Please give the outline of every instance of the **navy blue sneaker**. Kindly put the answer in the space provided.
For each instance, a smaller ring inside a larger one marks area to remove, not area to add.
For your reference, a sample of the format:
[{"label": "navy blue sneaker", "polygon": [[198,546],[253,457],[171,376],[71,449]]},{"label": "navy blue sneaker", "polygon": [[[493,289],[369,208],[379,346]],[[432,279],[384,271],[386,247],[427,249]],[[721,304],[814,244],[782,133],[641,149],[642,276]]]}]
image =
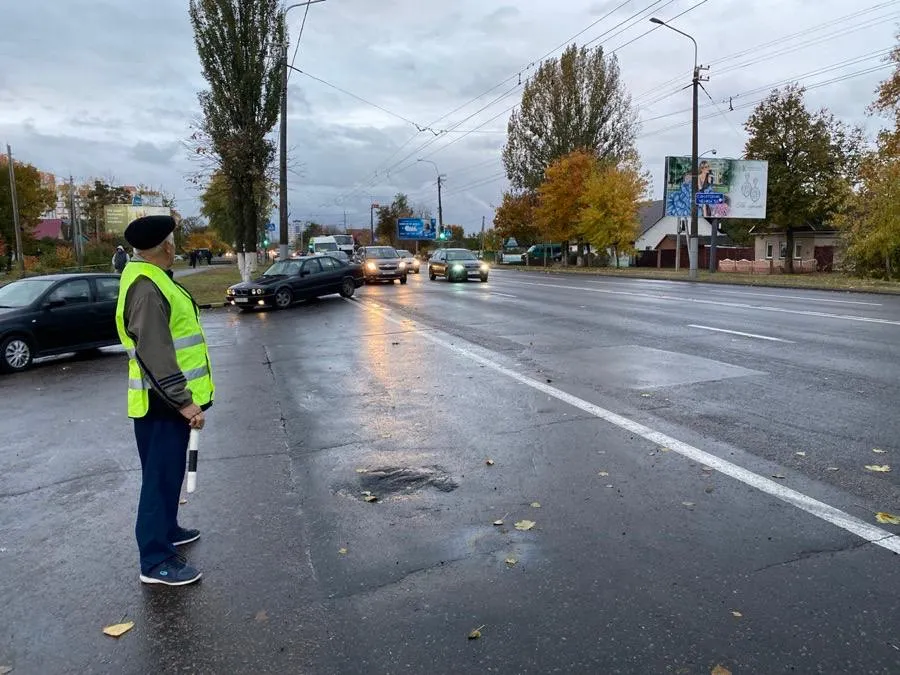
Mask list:
[{"label": "navy blue sneaker", "polygon": [[202,575],[198,570],[185,563],[180,557],[174,557],[154,567],[148,574],[140,574],[140,581],[146,584],[159,584],[171,586],[181,586],[191,584],[199,580]]},{"label": "navy blue sneaker", "polygon": [[199,539],[201,532],[197,529],[191,529],[179,528],[172,543],[175,547],[193,542]]}]

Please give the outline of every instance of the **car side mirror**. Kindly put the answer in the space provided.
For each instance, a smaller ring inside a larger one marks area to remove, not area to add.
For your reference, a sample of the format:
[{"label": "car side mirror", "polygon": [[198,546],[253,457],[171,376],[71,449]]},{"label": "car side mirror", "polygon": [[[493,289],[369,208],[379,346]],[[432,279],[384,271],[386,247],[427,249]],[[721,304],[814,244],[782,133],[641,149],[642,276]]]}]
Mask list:
[{"label": "car side mirror", "polygon": [[63,299],[53,299],[45,302],[43,307],[46,309],[53,309],[63,307],[68,303]]},{"label": "car side mirror", "polygon": [[302,270],[299,275],[300,277],[304,277],[309,276],[310,272],[309,270]]}]

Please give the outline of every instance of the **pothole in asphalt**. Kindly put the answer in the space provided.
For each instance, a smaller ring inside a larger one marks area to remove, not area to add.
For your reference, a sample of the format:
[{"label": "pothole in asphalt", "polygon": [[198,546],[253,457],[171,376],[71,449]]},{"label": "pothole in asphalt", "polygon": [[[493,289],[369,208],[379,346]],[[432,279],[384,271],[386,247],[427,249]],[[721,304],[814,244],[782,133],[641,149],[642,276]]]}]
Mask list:
[{"label": "pothole in asphalt", "polygon": [[384,467],[368,470],[360,475],[359,479],[361,490],[377,495],[381,499],[394,495],[410,495],[429,488],[435,489],[441,492],[450,492],[458,488],[458,483],[454,481],[446,470],[440,467]]}]

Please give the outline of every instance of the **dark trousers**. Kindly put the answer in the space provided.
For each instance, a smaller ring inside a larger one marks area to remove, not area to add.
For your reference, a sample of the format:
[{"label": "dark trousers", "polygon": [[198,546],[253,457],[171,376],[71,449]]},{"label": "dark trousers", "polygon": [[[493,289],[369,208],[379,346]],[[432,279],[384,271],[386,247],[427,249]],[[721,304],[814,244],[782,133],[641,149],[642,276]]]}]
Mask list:
[{"label": "dark trousers", "polygon": [[134,419],[135,434],[142,468],[142,483],[135,530],[140,556],[141,573],[146,574],[154,567],[177,553],[172,543],[178,531],[177,516],[181,489],[186,469],[186,457],[190,431],[187,421],[179,416],[155,414],[151,413],[144,417]]}]

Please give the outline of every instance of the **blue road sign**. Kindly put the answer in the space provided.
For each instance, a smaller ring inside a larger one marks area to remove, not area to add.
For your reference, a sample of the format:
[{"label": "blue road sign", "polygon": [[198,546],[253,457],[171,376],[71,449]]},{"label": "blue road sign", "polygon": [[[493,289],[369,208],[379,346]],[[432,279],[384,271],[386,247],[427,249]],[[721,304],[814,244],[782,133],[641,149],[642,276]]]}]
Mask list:
[{"label": "blue road sign", "polygon": [[268,222],[266,225],[266,231],[269,232],[275,232],[276,230],[276,226],[274,222]]},{"label": "blue road sign", "polygon": [[398,220],[398,238],[402,240],[434,240],[436,236],[436,223],[435,219],[426,220],[419,218],[402,218]]},{"label": "blue road sign", "polygon": [[135,194],[137,195],[133,195],[132,204],[132,206],[142,206],[142,197],[143,196]]},{"label": "blue road sign", "polygon": [[725,194],[714,192],[699,192],[696,196],[697,205],[716,205],[724,203],[725,199]]}]

